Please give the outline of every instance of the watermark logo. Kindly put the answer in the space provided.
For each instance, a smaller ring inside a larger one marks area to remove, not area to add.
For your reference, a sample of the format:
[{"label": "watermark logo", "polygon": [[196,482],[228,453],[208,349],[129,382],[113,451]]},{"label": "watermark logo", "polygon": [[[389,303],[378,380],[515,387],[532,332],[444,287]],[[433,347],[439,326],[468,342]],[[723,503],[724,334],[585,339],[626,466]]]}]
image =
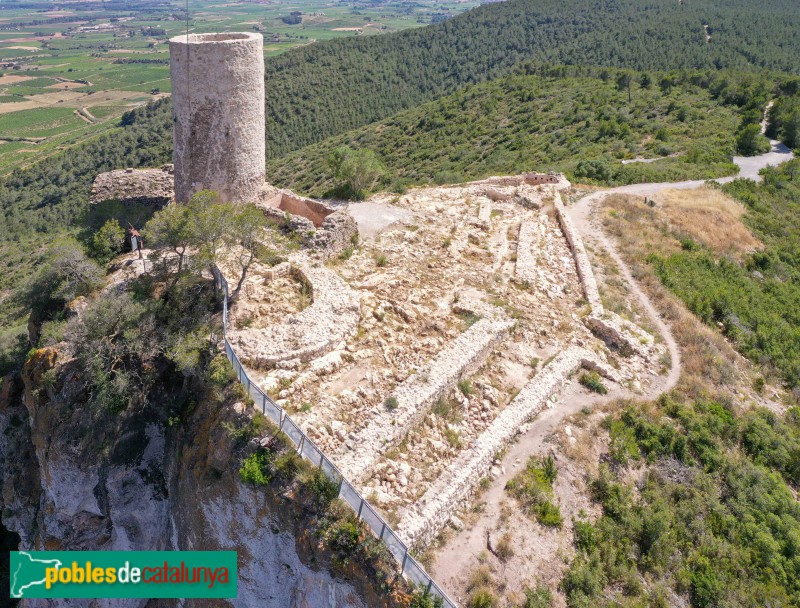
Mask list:
[{"label": "watermark logo", "polygon": [[97,551],[11,551],[10,594],[12,598],[233,598],[237,596],[237,556],[235,551],[131,551],[127,552]]}]

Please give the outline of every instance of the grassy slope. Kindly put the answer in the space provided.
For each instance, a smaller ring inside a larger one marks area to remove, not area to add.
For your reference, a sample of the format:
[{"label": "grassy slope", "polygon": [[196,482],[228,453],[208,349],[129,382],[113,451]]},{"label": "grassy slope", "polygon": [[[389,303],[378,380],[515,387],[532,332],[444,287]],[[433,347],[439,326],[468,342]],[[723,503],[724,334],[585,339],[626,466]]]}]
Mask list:
[{"label": "grassy slope", "polygon": [[725,191],[745,204],[749,208],[744,220],[765,244],[765,248],[744,258],[741,262],[719,256],[689,241],[684,241],[684,251],[668,255],[655,255],[650,258],[661,280],[682,299],[691,310],[707,323],[719,326],[745,356],[773,370],[797,391],[800,386],[800,219],[800,161],[794,160],[778,169],[766,171],[765,184],[759,185],[743,180],[738,180],[724,187]]},{"label": "grassy slope", "polygon": [[[626,90],[619,91],[615,83],[615,71],[611,71],[608,78],[586,77],[549,78],[537,76],[512,76],[476,85],[369,126],[330,139],[268,162],[267,175],[276,183],[320,196],[332,186],[326,159],[338,145],[372,149],[384,161],[392,178],[412,183],[450,182],[532,170],[552,169],[572,172],[582,160],[606,160],[620,172],[613,182],[664,181],[712,177],[730,174],[736,169],[725,158],[733,152],[733,135],[737,122],[735,110],[712,99],[708,91],[686,83],[665,93],[655,85],[646,88],[633,84],[631,104]],[[680,157],[649,164],[630,164],[623,169],[619,160],[636,156],[653,157],[682,153]]]}]

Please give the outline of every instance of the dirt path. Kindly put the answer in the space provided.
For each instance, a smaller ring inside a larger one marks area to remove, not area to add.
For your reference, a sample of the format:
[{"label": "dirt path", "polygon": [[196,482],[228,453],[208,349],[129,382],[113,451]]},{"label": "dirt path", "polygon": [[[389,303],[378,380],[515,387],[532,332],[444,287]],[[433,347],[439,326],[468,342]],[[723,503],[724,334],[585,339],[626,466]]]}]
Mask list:
[{"label": "dirt path", "polygon": [[602,191],[587,195],[568,208],[568,213],[584,240],[590,243],[594,242],[607,252],[616,264],[621,275],[625,279],[631,294],[633,294],[656,328],[666,344],[671,360],[670,371],[662,383],[657,380],[653,382],[645,398],[654,399],[663,392],[671,390],[677,383],[680,375],[681,367],[680,351],[671,330],[649,298],[641,288],[634,278],[630,268],[622,259],[614,243],[607,237],[593,212],[610,192]]}]

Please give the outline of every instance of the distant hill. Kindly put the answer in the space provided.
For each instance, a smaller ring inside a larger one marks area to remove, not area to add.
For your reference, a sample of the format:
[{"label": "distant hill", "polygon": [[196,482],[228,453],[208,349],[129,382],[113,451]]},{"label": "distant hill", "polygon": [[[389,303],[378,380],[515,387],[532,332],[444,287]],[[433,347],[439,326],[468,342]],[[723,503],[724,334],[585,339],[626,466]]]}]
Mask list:
[{"label": "distant hill", "polygon": [[[541,75],[527,74],[512,75],[465,88],[453,94],[396,114],[389,118],[331,138],[268,162],[267,178],[277,184],[322,197],[333,187],[327,160],[334,149],[342,145],[374,151],[387,167],[386,187],[398,190],[404,185],[459,182],[494,175],[536,170],[564,170],[572,177],[610,184],[709,178],[732,174],[736,169],[729,160],[734,151],[734,136],[743,110],[734,101],[757,108],[766,104],[758,78],[740,80],[719,75],[699,73],[687,80],[658,73],[635,73],[610,69],[540,68]],[[671,157],[657,162],[622,164],[621,159]],[[630,102],[626,79],[631,79]]]},{"label": "distant hill", "polygon": [[[767,68],[796,73],[800,68],[800,13],[794,0],[652,0],[513,0],[476,8],[443,23],[390,35],[319,42],[267,60],[268,155],[273,158],[300,147],[375,121],[452,92],[465,85],[490,80],[510,72],[522,60],[578,65],[600,65],[645,70],[751,68]],[[707,24],[711,40],[707,41],[703,26]]]}]

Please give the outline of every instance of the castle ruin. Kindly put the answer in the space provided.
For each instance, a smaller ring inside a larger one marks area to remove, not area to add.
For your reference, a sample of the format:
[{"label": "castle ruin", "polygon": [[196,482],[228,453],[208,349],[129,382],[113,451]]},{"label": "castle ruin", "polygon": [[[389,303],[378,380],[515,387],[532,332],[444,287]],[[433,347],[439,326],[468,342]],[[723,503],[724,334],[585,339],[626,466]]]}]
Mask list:
[{"label": "castle ruin", "polygon": [[263,44],[262,35],[253,33],[210,33],[178,36],[169,40],[174,124],[175,201],[186,202],[199,190],[217,191],[223,201],[250,202],[257,200],[265,182],[265,94]]}]

